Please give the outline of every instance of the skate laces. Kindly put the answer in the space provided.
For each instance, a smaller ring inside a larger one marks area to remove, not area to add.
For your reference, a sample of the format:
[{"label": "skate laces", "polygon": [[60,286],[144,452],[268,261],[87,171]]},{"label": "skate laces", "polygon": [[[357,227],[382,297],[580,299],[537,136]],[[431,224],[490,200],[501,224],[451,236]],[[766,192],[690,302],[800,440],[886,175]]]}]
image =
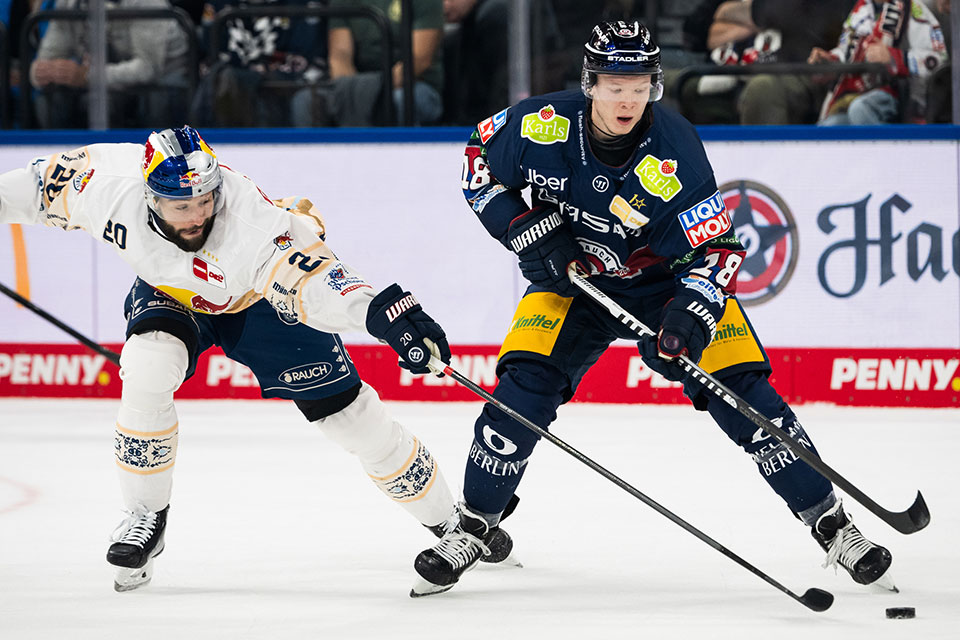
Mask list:
[{"label": "skate laces", "polygon": [[133,512],[129,512],[129,516],[120,523],[111,536],[112,542],[135,545],[142,549],[156,530],[157,514],[141,507]]},{"label": "skate laces", "polygon": [[856,563],[860,561],[866,553],[872,549],[875,545],[865,538],[852,523],[848,521],[847,525],[838,529],[834,538],[829,544],[829,548],[822,567],[826,568],[832,565],[836,569],[838,563],[851,571],[855,570]]},{"label": "skate laces", "polygon": [[454,569],[459,569],[467,565],[481,555],[490,555],[490,550],[479,538],[459,528],[444,535],[440,542],[433,548],[434,552],[449,563]]}]

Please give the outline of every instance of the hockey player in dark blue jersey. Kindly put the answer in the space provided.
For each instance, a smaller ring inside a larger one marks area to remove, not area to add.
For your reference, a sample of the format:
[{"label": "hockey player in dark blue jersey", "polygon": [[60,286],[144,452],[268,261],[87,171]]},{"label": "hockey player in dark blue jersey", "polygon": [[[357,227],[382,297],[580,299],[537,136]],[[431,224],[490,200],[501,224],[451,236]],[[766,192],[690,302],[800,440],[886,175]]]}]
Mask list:
[{"label": "hockey player in dark blue jersey", "polygon": [[[856,582],[895,588],[887,573],[892,558],[888,550],[865,539],[845,512],[830,483],[772,437],[685,375],[675,358],[685,354],[812,451],[814,446],[789,406],[769,384],[770,362],[735,294],[738,270],[746,255],[732,225],[701,141],[691,123],[657,102],[664,92],[659,48],[640,22],[606,22],[595,27],[585,47],[581,91],[566,91],[528,98],[479,123],[466,146],[462,177],[463,194],[486,231],[518,256],[520,270],[530,282],[500,351],[495,397],[545,429],[554,421],[558,407],[572,398],[581,379],[615,338],[637,338],[568,281],[567,266],[575,262],[591,282],[659,334],[638,344],[646,365],[670,379],[684,381],[684,391],[698,410],[707,410],[726,434],[755,460],[764,479],[827,552],[827,563],[842,566]],[[477,420],[466,467],[459,526],[418,556],[414,564],[421,579],[410,594],[416,596],[446,591],[485,554],[539,437],[488,403]],[[746,336],[716,330],[729,324],[747,327]],[[530,204],[520,193],[530,186]]]}]

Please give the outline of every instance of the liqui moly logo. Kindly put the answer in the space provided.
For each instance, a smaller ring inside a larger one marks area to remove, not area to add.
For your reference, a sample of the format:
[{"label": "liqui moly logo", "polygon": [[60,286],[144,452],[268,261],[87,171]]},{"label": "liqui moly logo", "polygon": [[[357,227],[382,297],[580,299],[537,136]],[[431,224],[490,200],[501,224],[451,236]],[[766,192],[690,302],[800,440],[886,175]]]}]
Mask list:
[{"label": "liqui moly logo", "polygon": [[503,110],[492,116],[482,121],[478,125],[478,131],[481,142],[484,143],[488,142],[497,131],[505,123],[508,109]]},{"label": "liqui moly logo", "polygon": [[213,285],[219,288],[225,288],[225,278],[222,270],[215,266],[208,263],[200,258],[195,256],[193,260],[193,272],[194,276],[203,281]]},{"label": "liqui moly logo", "polygon": [[714,238],[721,236],[729,230],[732,225],[730,217],[718,190],[711,196],[678,215],[679,220],[691,247],[695,248]]}]

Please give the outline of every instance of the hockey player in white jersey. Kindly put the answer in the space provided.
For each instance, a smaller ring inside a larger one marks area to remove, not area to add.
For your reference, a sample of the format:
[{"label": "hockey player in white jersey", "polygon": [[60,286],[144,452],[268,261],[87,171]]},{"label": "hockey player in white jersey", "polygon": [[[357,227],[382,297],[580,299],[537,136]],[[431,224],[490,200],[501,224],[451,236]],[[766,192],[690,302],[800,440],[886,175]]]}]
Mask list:
[{"label": "hockey player in white jersey", "polygon": [[[115,589],[125,592],[150,582],[154,558],[163,550],[179,427],[172,397],[183,381],[193,373],[199,354],[216,343],[229,357],[252,368],[264,397],[291,398],[309,421],[356,457],[376,486],[439,537],[455,512],[455,503],[434,458],[424,444],[390,416],[375,391],[360,378],[337,333],[364,330],[397,350],[402,366],[425,374],[431,355],[448,362],[451,354],[443,331],[408,292],[394,284],[378,292],[327,248],[322,220],[307,199],[269,200],[248,177],[220,165],[213,151],[193,128],[188,126],[152,133],[145,144],[97,144],[33,161],[28,167],[0,175],[0,222],[34,224],[82,230],[111,245],[138,275],[126,302],[127,336],[121,355],[122,396],[116,424],[115,455],[126,518],[116,530],[106,558],[116,569]],[[505,558],[513,544],[503,532],[489,561]]]}]

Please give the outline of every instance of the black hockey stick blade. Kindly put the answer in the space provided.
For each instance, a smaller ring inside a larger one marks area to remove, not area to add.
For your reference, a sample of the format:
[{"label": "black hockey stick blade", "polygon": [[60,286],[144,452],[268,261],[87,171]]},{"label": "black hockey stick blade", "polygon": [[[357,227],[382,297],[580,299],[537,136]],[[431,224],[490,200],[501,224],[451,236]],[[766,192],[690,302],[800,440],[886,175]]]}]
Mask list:
[{"label": "black hockey stick blade", "polygon": [[834,600],[834,596],[829,592],[816,588],[809,588],[799,599],[800,602],[815,612],[821,612],[830,608]]},{"label": "black hockey stick blade", "polygon": [[[725,402],[747,419],[790,449],[794,455],[857,501],[875,515],[900,533],[909,534],[920,530],[929,523],[930,517],[926,504],[918,492],[918,498],[907,511],[893,512],[881,506],[827,464],[816,454],[805,447],[787,432],[779,427],[714,377],[682,354],[679,360],[685,371],[707,390]],[[576,271],[575,265],[571,265],[568,274],[571,281],[583,292],[640,337],[656,335],[650,329]]]}]

